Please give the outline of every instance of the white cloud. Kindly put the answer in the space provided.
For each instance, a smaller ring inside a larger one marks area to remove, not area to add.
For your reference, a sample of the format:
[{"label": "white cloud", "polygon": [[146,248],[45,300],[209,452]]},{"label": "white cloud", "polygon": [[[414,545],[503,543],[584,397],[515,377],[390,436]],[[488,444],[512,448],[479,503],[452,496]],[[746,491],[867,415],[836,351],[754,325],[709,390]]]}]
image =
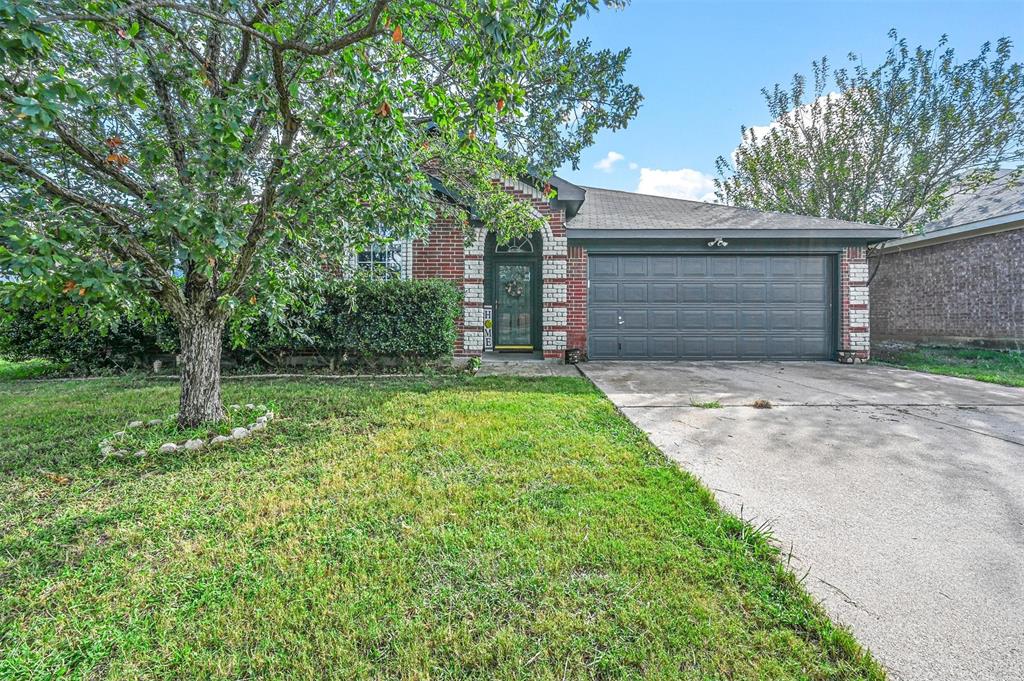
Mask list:
[{"label": "white cloud", "polygon": [[636,170],[639,168],[639,164],[635,162],[629,162],[628,166],[630,170]]},{"label": "white cloud", "polygon": [[674,170],[666,170],[646,168],[640,168],[640,177],[637,188],[638,193],[707,202],[712,202],[716,201],[713,178],[697,170],[685,168]]},{"label": "white cloud", "polygon": [[595,163],[594,168],[609,173],[613,172],[615,163],[624,160],[624,156],[618,152],[614,151],[609,151],[605,157],[596,163]]},{"label": "white cloud", "polygon": [[815,100],[788,111],[779,118],[763,126],[752,126],[748,129],[759,139],[763,139],[770,132],[781,127],[783,121],[799,123],[807,127],[813,127],[820,122],[816,121],[815,111],[816,107],[819,112],[823,112],[830,107],[834,106],[841,107],[845,106],[841,95],[835,92],[831,92],[819,97]]}]

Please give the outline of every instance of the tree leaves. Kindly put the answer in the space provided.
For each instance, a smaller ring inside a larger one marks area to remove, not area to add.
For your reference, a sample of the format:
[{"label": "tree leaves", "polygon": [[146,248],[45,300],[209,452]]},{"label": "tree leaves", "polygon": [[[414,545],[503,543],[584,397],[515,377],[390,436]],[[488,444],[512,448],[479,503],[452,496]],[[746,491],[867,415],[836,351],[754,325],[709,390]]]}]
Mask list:
[{"label": "tree leaves", "polygon": [[853,54],[848,68],[833,70],[827,58],[812,64],[813,87],[798,73],[787,90],[779,85],[763,92],[773,123],[762,133],[744,127],[741,143],[730,158],[720,157],[716,162],[720,177],[716,182],[718,196],[728,203],[756,208],[914,228],[937,216],[950,200],[953,193],[978,184],[997,168],[1024,163],[1024,64],[1011,62],[1011,42],[1000,38],[994,51],[987,42],[975,58],[959,63],[944,37],[934,49],[911,48],[892,31],[893,44],[880,65],[871,69]]},{"label": "tree leaves", "polygon": [[548,172],[579,153],[601,127],[622,127],[636,112],[640,94],[622,81],[626,54],[591,53],[588,43],[570,44],[569,28],[591,5],[590,0],[467,2],[463,0],[391,0],[386,30],[380,0],[327,3],[299,0],[266,8],[232,3],[213,7],[186,3],[125,11],[126,5],[90,2],[65,17],[58,7],[41,19],[30,2],[0,0],[0,63],[6,66],[0,94],[19,118],[0,126],[0,149],[24,165],[0,164],[0,268],[16,287],[37,299],[73,296],[83,287],[88,305],[115,307],[148,296],[179,315],[184,306],[228,313],[260,289],[259,304],[272,306],[296,275],[335,276],[329,264],[346,262],[353,244],[423,235],[439,214],[468,224],[470,217],[505,233],[536,230],[537,217],[494,185],[492,177]]}]

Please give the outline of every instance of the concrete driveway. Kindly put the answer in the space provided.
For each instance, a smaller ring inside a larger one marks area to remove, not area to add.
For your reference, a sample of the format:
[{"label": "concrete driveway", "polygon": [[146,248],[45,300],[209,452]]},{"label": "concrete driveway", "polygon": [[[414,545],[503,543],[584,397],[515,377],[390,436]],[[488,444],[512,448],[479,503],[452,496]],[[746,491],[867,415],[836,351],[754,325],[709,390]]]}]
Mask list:
[{"label": "concrete driveway", "polygon": [[[659,448],[709,485],[726,508],[758,524],[767,520],[785,554],[792,550],[791,566],[837,621],[847,624],[898,679],[1024,679],[1024,390],[889,368],[821,363],[716,363],[590,362],[579,366]],[[697,408],[692,402],[720,401],[720,409]],[[755,399],[769,399],[773,409],[750,408]]]}]

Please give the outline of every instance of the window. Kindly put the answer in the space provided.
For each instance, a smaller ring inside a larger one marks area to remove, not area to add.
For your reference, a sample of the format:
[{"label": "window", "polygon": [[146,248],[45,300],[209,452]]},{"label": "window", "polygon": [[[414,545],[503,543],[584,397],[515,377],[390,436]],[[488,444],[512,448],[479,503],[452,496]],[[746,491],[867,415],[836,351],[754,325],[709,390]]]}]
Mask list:
[{"label": "window", "polygon": [[385,244],[374,244],[365,250],[357,254],[356,263],[359,270],[368,271],[377,276],[385,278],[401,278],[403,274],[404,254],[405,244],[400,242]]},{"label": "window", "polygon": [[534,248],[533,243],[530,237],[511,238],[507,244],[497,244],[495,248],[495,253],[534,253]]}]

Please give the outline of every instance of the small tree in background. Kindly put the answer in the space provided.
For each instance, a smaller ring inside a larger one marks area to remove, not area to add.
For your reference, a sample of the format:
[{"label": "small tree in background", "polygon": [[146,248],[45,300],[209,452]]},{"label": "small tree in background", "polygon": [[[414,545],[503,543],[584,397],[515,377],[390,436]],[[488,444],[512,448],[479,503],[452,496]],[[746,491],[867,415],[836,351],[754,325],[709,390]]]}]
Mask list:
[{"label": "small tree in background", "polygon": [[623,127],[636,113],[641,95],[621,79],[627,53],[596,52],[569,39],[570,26],[599,0],[306,0],[64,1],[0,0],[0,196],[0,271],[5,305],[46,299],[56,314],[78,307],[100,322],[105,309],[157,305],[179,327],[181,368],[180,424],[187,426],[221,418],[220,356],[223,327],[236,309],[245,305],[282,306],[298,278],[318,274],[370,242],[421,235],[440,210],[466,218],[461,207],[439,200],[425,169],[502,235],[530,232],[539,226],[527,206],[494,187],[493,177],[522,175],[530,162],[537,173],[547,173],[568,159],[574,163],[599,129]]},{"label": "small tree in background", "polygon": [[974,59],[960,63],[944,36],[936,49],[910,48],[894,31],[889,33],[894,42],[880,67],[868,68],[856,55],[850,55],[851,68],[832,70],[827,58],[813,64],[813,88],[797,73],[788,91],[778,85],[763,92],[773,123],[765,129],[742,128],[742,142],[730,159],[718,157],[717,197],[725,203],[759,209],[898,226],[908,231],[933,218],[948,204],[953,191],[969,189],[991,180],[996,169],[1024,162],[1024,65],[1011,62],[1011,41],[1002,37],[993,49],[987,42]]}]

